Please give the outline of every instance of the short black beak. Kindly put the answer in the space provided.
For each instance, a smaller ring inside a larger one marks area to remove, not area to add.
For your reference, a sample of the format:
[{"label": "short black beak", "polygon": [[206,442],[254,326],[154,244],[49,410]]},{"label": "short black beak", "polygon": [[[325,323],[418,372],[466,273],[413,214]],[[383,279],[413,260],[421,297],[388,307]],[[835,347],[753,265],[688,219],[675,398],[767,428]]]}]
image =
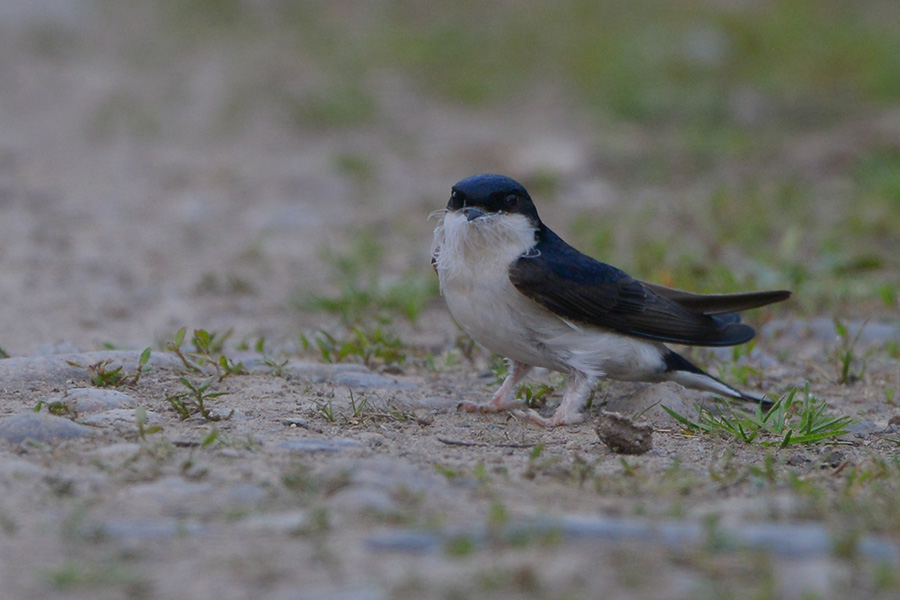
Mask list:
[{"label": "short black beak", "polygon": [[465,215],[468,221],[472,221],[476,219],[485,215],[485,211],[480,208],[476,207],[468,207],[463,209],[462,210],[463,214]]}]

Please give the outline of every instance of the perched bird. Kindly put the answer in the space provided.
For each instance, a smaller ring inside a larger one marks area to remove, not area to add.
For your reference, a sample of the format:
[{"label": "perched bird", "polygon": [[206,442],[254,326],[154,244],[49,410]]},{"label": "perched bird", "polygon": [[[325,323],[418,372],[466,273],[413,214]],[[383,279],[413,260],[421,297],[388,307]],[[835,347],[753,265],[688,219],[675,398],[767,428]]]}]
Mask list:
[{"label": "perched bird", "polygon": [[[531,198],[523,185],[503,175],[483,174],[466,178],[454,186],[446,209],[434,213],[441,216],[433,237],[432,261],[439,278],[441,292],[454,319],[477,342],[510,362],[509,374],[491,400],[483,404],[464,401],[458,407],[467,411],[496,412],[510,410],[536,424],[548,427],[578,423],[585,419],[581,413],[597,378],[644,382],[674,381],[682,385],[728,397],[759,402],[764,400],[740,391],[710,375],[667,347],[664,342],[703,346],[739,345],[753,338],[756,331],[741,322],[736,312],[788,299],[790,291],[701,295],[643,282],[614,267],[588,257],[566,243],[542,222]],[[515,387],[533,367],[542,367],[569,375],[561,404],[549,419],[525,407],[515,399]]]}]

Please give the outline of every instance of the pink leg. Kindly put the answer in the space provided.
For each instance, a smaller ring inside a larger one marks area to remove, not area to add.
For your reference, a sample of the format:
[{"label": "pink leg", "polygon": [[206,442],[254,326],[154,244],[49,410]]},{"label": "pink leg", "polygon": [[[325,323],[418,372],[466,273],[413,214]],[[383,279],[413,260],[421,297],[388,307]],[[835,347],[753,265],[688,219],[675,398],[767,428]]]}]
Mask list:
[{"label": "pink leg", "polygon": [[514,396],[515,386],[531,371],[532,367],[515,361],[510,361],[511,371],[501,386],[493,396],[489,402],[483,404],[479,404],[469,401],[460,402],[456,407],[467,412],[487,412],[494,413],[508,410],[519,403]]},{"label": "pink leg", "polygon": [[594,383],[593,378],[581,373],[575,373],[570,376],[564,392],[563,398],[559,406],[551,417],[547,418],[542,416],[534,410],[517,410],[512,413],[517,416],[537,425],[545,427],[551,427],[581,423],[585,418],[581,411],[586,403]]}]

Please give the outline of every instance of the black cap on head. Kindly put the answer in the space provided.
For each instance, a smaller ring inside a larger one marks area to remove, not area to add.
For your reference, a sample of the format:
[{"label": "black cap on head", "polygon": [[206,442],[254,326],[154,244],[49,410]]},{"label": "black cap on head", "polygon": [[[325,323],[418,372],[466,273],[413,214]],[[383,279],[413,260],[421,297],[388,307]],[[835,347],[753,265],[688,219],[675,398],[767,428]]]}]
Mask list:
[{"label": "black cap on head", "polygon": [[508,177],[495,174],[480,174],[462,180],[453,186],[451,197],[447,206],[448,210],[458,210],[465,207],[479,207],[487,213],[499,213],[522,214],[528,217],[534,222],[535,226],[539,226],[541,222],[532,200],[526,189],[518,182]]}]

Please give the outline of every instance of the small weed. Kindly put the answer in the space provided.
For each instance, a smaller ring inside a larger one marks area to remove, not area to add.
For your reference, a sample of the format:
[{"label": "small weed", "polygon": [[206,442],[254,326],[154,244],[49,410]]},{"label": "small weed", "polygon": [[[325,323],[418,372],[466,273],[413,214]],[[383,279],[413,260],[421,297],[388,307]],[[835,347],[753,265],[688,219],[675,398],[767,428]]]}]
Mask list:
[{"label": "small weed", "polygon": [[538,408],[544,405],[548,397],[555,391],[555,387],[544,383],[527,383],[519,386],[516,395],[517,399],[522,400],[530,408]]},{"label": "small weed", "polygon": [[138,432],[138,437],[142,442],[146,441],[147,436],[160,432],[162,430],[161,426],[155,424],[151,425],[148,425],[147,411],[143,406],[138,406],[134,412],[135,420]]},{"label": "small weed", "polygon": [[234,361],[223,354],[224,345],[233,333],[232,328],[223,334],[199,329],[194,330],[191,342],[194,349],[191,351],[183,349],[187,328],[183,327],[176,332],[173,340],[165,343],[165,349],[175,354],[189,371],[199,374],[204,374],[206,365],[212,365],[215,369],[219,382],[232,375],[241,374],[245,372],[243,363]]},{"label": "small weed", "polygon": [[351,390],[350,394],[349,405],[346,410],[336,411],[334,407],[333,395],[324,400],[315,401],[315,413],[319,415],[329,423],[335,423],[339,421],[344,425],[353,426],[362,426],[368,423],[377,423],[392,422],[403,423],[419,419],[414,413],[395,405],[390,401],[377,405],[364,396],[357,397]]},{"label": "small weed", "polygon": [[802,399],[796,398],[797,389],[793,388],[777,400],[766,413],[759,405],[754,414],[743,411],[726,402],[728,414],[715,414],[703,407],[698,407],[699,412],[698,421],[693,421],[664,406],[665,410],[689,431],[695,433],[717,433],[749,443],[761,438],[760,445],[786,447],[792,444],[813,444],[832,441],[837,437],[846,433],[846,427],[857,422],[848,416],[833,416],[826,414],[827,404],[811,394],[808,382]]},{"label": "small weed", "polygon": [[270,368],[269,374],[283,378],[287,376],[287,372],[285,368],[290,360],[286,358],[281,361],[279,361],[273,357],[264,354],[263,359],[263,363]]},{"label": "small weed", "polygon": [[226,416],[212,414],[206,404],[208,400],[230,393],[209,391],[212,385],[221,380],[215,376],[211,376],[199,383],[195,383],[182,376],[179,380],[188,390],[165,398],[183,421],[195,414],[200,414],[205,420],[216,421],[230,419],[234,411],[230,411]]},{"label": "small weed", "polygon": [[2,359],[9,358],[9,354],[1,347],[0,348],[0,359]]},{"label": "small weed", "polygon": [[[834,326],[840,342],[835,351],[835,358],[838,363],[839,370],[838,383],[845,385],[849,385],[858,381],[864,376],[871,353],[867,353],[861,358],[856,355],[856,346],[866,323],[861,324],[855,335],[850,337],[848,328],[840,319],[834,318]],[[856,370],[853,369],[856,364]]]},{"label": "small weed", "polygon": [[316,412],[322,416],[328,423],[336,423],[336,418],[333,406],[333,400],[330,399],[326,401],[316,403]]},{"label": "small weed", "polygon": [[[54,415],[73,419],[77,419],[78,413],[74,406],[63,401],[53,401],[46,404],[47,409],[49,413]],[[44,408],[45,404],[43,400],[40,400],[32,411],[39,412]]]},{"label": "small weed", "polygon": [[113,369],[108,369],[109,365],[113,362],[110,358],[87,366],[82,365],[73,361],[66,361],[71,366],[87,369],[91,374],[91,382],[94,386],[101,387],[111,387],[128,386],[132,387],[137,385],[142,375],[151,369],[147,365],[151,356],[151,349],[147,348],[140,354],[138,368],[134,373],[129,375],[123,372],[123,366],[119,366]]},{"label": "small weed", "polygon": [[491,354],[490,363],[488,367],[497,383],[504,381],[508,374],[508,362],[502,357],[495,354]]},{"label": "small weed", "polygon": [[358,362],[370,367],[377,365],[382,366],[398,365],[404,363],[407,357],[403,342],[396,336],[381,327],[370,329],[354,326],[347,331],[346,336],[337,338],[323,329],[309,336],[301,334],[300,341],[303,349],[307,351],[315,348],[324,361],[331,363],[350,362]]}]

